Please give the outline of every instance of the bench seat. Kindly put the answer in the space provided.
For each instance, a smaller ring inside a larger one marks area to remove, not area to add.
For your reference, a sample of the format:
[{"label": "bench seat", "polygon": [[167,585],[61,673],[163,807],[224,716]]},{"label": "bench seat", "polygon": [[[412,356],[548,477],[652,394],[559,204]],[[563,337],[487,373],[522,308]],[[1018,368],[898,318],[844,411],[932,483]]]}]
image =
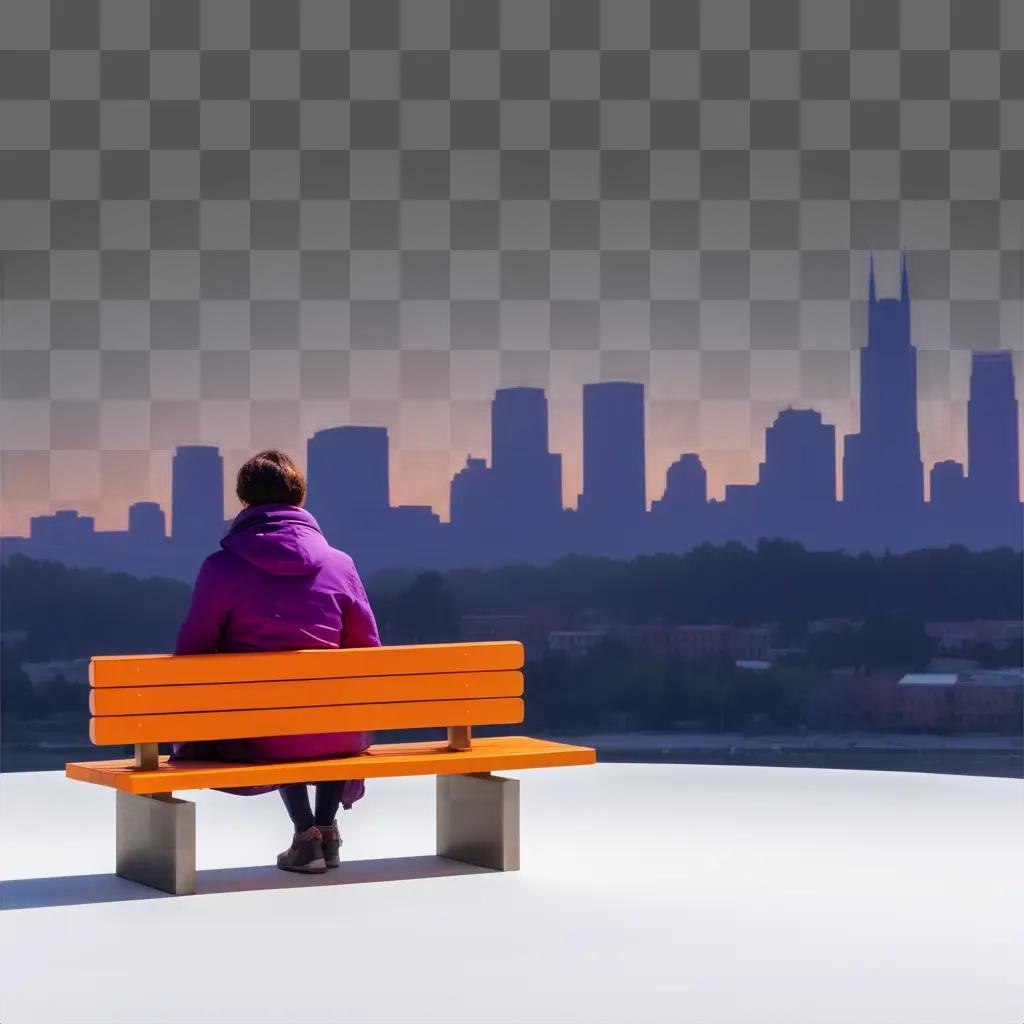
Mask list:
[{"label": "bench seat", "polygon": [[138,770],[130,759],[67,763],[66,774],[71,779],[107,786],[128,793],[148,795],[198,789],[268,785],[361,778],[478,773],[503,770],[582,765],[595,763],[595,749],[520,736],[474,738],[470,749],[451,751],[446,741],[381,744],[373,746],[365,753],[351,757],[261,764],[188,761],[171,764],[162,756],[157,770]]}]

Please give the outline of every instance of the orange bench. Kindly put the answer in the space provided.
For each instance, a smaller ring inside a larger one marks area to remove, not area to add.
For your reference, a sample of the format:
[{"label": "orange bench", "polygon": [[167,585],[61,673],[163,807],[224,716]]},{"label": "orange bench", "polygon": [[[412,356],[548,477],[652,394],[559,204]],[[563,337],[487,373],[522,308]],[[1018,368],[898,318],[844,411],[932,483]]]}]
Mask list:
[{"label": "orange bench", "polygon": [[[491,771],[590,764],[596,760],[594,749],[517,736],[472,739],[472,726],[517,723],[523,721],[523,648],[517,641],[352,649],[180,656],[162,655],[93,658],[90,667],[90,738],[95,745],[135,745],[135,760],[67,763],[67,777],[114,788],[117,795],[117,874],[178,895],[195,891],[195,804],[172,797],[174,791],[357,778],[437,775],[437,848],[440,855],[500,870],[516,870],[519,865],[519,781],[490,775]],[[171,762],[159,755],[159,743],[324,732],[430,728],[447,727],[447,741],[380,744],[354,757],[273,763]]]}]

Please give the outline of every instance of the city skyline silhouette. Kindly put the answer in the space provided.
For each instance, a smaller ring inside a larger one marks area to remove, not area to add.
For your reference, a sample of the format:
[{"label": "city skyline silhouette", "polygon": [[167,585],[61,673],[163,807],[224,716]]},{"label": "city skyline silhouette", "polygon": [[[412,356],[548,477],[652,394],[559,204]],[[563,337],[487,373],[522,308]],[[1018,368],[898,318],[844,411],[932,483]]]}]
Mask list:
[{"label": "city skyline silhouette", "polygon": [[[450,518],[445,524],[430,506],[391,504],[389,436],[385,427],[345,424],[316,432],[307,442],[308,505],[330,540],[363,558],[371,566],[415,567],[545,560],[570,552],[622,556],[662,550],[683,550],[703,541],[752,543],[764,536],[786,536],[812,546],[864,550],[905,549],[936,543],[961,543],[971,546],[1020,545],[1019,420],[1012,355],[1008,350],[973,352],[968,412],[968,463],[944,459],[929,467],[930,500],[926,501],[918,422],[918,387],[908,267],[902,255],[898,297],[878,297],[873,256],[869,274],[867,342],[861,349],[861,417],[857,431],[842,438],[842,497],[837,491],[836,429],[814,408],[783,407],[765,433],[765,455],[755,483],[727,484],[724,500],[707,500],[707,473],[698,452],[681,452],[661,488],[646,479],[645,388],[637,382],[613,381],[587,383],[582,390],[583,485],[574,508],[563,506],[561,454],[550,450],[547,394],[537,387],[498,388],[491,401],[491,459],[471,456],[450,481]],[[223,458],[214,445],[184,445],[177,447],[172,466],[171,528],[166,541],[184,568],[215,547],[226,527]],[[33,518],[28,539],[5,538],[5,553],[20,549],[80,561],[84,544],[98,565],[119,543],[136,552],[162,538],[165,516],[158,502],[132,503],[127,531],[95,531],[92,519],[69,510]]]}]

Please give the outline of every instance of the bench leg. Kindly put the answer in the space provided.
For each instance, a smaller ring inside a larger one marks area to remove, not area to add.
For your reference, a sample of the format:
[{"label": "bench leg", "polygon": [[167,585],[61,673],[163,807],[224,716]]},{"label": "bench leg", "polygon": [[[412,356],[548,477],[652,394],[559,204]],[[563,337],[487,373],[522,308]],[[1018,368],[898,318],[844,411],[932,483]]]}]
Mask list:
[{"label": "bench leg", "polygon": [[144,796],[117,791],[116,796],[116,875],[176,895],[194,895],[196,881],[195,858],[195,804],[166,795]]},{"label": "bench leg", "polygon": [[437,776],[437,855],[501,871],[514,871],[520,868],[519,843],[519,781],[483,773]]}]

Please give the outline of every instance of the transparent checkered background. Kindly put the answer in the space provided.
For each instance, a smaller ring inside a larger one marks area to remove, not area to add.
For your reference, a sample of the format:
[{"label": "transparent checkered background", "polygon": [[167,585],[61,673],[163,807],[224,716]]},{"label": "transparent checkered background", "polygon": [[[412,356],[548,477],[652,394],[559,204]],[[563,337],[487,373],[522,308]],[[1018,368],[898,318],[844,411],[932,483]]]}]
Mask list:
[{"label": "transparent checkered background", "polygon": [[1021,346],[1020,255],[1024,202],[1024,3],[1012,0],[324,0],[0,0],[0,242],[4,269],[3,370],[4,532],[24,530],[29,514],[71,504],[109,526],[123,525],[128,500],[168,497],[170,451],[179,443],[220,444],[229,470],[252,449],[270,444],[301,453],[313,430],[349,421],[390,427],[394,500],[446,508],[448,479],[468,452],[487,453],[489,397],[499,385],[543,385],[551,396],[552,446],[566,453],[566,502],[579,491],[579,387],[588,380],[633,378],[648,385],[649,497],[661,495],[665,468],[682,450],[702,453],[713,489],[753,478],[765,427],[785,404],[814,405],[842,432],[856,428],[856,346],[862,343],[868,249],[877,249],[881,294],[895,290],[897,249],[909,250],[925,462],[962,454],[969,349]]}]

